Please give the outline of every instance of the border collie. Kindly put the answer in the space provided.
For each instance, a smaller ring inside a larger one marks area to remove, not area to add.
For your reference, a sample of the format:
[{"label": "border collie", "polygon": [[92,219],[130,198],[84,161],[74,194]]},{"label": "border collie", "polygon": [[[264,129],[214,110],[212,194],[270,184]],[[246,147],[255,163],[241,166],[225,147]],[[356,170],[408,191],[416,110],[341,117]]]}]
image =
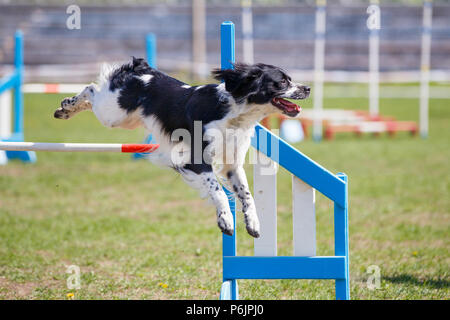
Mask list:
[{"label": "border collie", "polygon": [[[104,66],[97,83],[89,85],[79,94],[73,97],[63,99],[60,107],[54,112],[54,117],[60,119],[69,119],[82,110],[91,110],[102,124],[108,127],[117,127],[132,129],[142,126],[151,133],[160,147],[148,156],[151,162],[176,169],[186,182],[211,200],[217,209],[217,220],[219,228],[227,235],[232,235],[234,230],[233,219],[226,194],[221,187],[221,182],[231,187],[242,204],[242,208],[248,233],[254,237],[260,237],[259,224],[253,197],[250,192],[243,165],[256,122],[276,111],[292,117],[297,116],[301,110],[299,106],[285,99],[306,99],[310,93],[310,87],[294,83],[284,71],[277,67],[260,63],[252,65],[236,63],[233,69],[222,70],[216,69],[212,71],[212,76],[223,83],[197,86],[191,86],[150,67],[144,60],[133,57],[132,62],[117,66]],[[230,152],[234,155],[232,161],[225,159]],[[228,134],[230,129],[235,134]]]}]

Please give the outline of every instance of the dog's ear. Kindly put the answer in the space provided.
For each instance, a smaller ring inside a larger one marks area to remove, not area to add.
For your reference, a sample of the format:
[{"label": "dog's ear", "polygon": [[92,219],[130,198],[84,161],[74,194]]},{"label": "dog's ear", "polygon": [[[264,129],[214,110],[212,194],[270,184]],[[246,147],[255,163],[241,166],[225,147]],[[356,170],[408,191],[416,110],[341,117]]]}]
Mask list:
[{"label": "dog's ear", "polygon": [[214,69],[212,72],[213,77],[217,80],[225,82],[225,86],[227,91],[231,93],[232,92],[233,92],[238,85],[241,80],[241,78],[238,72],[237,72],[233,69]]},{"label": "dog's ear", "polygon": [[137,57],[132,56],[132,62],[133,70],[137,72],[146,70],[150,68],[148,64],[144,59],[140,58],[135,58]]},{"label": "dog's ear", "polygon": [[233,65],[235,69],[214,69],[212,72],[213,77],[218,80],[224,81],[226,90],[231,93],[235,97],[243,97],[252,91],[252,87],[254,87],[258,78],[260,78],[262,74],[262,70],[259,66],[255,65],[249,65],[241,63],[237,63]]}]

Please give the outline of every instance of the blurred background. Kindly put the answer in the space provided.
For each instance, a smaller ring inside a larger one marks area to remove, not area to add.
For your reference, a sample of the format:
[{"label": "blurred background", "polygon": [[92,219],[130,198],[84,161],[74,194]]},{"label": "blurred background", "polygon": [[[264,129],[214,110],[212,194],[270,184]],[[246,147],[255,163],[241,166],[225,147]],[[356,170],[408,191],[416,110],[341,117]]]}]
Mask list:
[{"label": "blurred background", "polygon": [[[274,117],[262,123],[273,128],[280,124],[280,134],[296,148],[332,172],[345,172],[349,178],[349,217],[351,299],[450,299],[450,107],[450,1],[392,0],[379,1],[347,0],[326,1],[300,0],[255,0],[251,1],[189,0],[156,1],[146,0],[61,1],[57,0],[0,0],[0,139],[48,142],[134,143],[143,141],[147,134],[143,129],[123,130],[106,128],[89,112],[81,113],[70,121],[54,120],[53,114],[63,98],[79,92],[97,77],[101,63],[130,61],[130,56],[147,57],[159,69],[192,85],[212,82],[208,71],[220,64],[219,32],[222,21],[233,20],[236,30],[236,61],[272,63],[283,68],[296,80],[312,86],[312,98],[300,101],[303,110],[299,119],[289,120]],[[0,166],[0,299],[217,299],[222,281],[221,234],[217,227],[214,208],[206,205],[195,190],[187,188],[177,173],[123,155],[100,153],[39,153],[33,164],[12,160]],[[334,282],[324,280],[239,281],[241,299],[334,299]],[[292,255],[292,175],[281,167],[277,177],[278,255]],[[317,255],[334,255],[333,202],[316,192]],[[237,212],[238,255],[253,255],[253,239],[246,234],[241,212]],[[24,33],[24,86],[18,86],[21,74],[20,54],[14,59],[15,38],[20,45],[18,28]],[[81,288],[73,291],[66,284],[69,265],[80,266]],[[380,283],[376,289],[368,287],[374,265],[380,269]],[[245,168],[251,187],[253,167],[248,164]],[[77,6],[79,10],[79,30],[76,22]],[[323,118],[315,118],[315,108]]]},{"label": "blurred background", "polygon": [[[196,0],[175,0],[169,1],[147,0],[62,1],[50,0],[0,0],[0,63],[4,72],[5,64],[11,64],[13,59],[13,34],[16,29],[21,29],[25,36],[25,62],[27,66],[26,82],[91,82],[98,72],[97,63],[105,61],[122,61],[133,55],[145,57],[145,37],[150,31],[157,37],[157,65],[162,71],[177,74],[188,80],[193,77],[205,78],[212,66],[219,65],[219,26],[222,21],[231,20],[236,24],[236,55],[238,62],[243,60],[243,1]],[[315,0],[253,0],[252,6],[254,61],[278,65],[288,70],[300,81],[313,80],[315,27]],[[327,81],[367,81],[369,31],[366,26],[368,1],[358,0],[335,0],[327,3],[325,71]],[[422,0],[390,0],[381,2],[380,59],[380,81],[419,81],[422,25]],[[434,1],[431,58],[431,81],[450,81],[450,3],[445,0]],[[78,4],[81,10],[81,29],[69,30],[65,24],[69,16],[66,11],[69,4]]]}]

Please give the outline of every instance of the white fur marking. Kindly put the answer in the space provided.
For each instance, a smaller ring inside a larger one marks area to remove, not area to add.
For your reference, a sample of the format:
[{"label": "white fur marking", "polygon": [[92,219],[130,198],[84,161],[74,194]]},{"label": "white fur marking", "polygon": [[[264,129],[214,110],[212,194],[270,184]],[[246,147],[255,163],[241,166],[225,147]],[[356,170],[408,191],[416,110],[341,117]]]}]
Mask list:
[{"label": "white fur marking", "polygon": [[298,90],[298,86],[302,86],[301,84],[297,84],[295,83],[290,81],[289,84],[289,89],[285,92],[284,96],[288,97],[292,95]]},{"label": "white fur marking", "polygon": [[200,191],[201,197],[209,196],[209,200],[212,201],[216,208],[218,225],[222,231],[230,232],[232,233],[234,228],[233,217],[229,207],[228,200],[226,195],[213,172],[205,172],[197,174],[189,170],[183,170],[181,174],[186,183],[192,187]]},{"label": "white fur marking", "polygon": [[[183,154],[186,153],[190,154],[190,146],[189,146],[182,142],[172,141],[170,136],[165,133],[161,123],[157,117],[151,115],[143,118],[143,123],[145,128],[151,133],[153,138],[160,146],[158,149],[153,152],[148,156],[148,160],[158,165],[169,167],[175,167],[173,166],[181,167],[185,165],[185,163],[174,163],[172,156],[174,147],[177,151],[182,150]],[[185,157],[187,161],[191,157]]]},{"label": "white fur marking", "polygon": [[140,75],[140,79],[144,82],[144,84],[151,82],[150,81],[153,77],[153,76],[149,74],[145,74],[141,76]]},{"label": "white fur marking", "polygon": [[109,85],[109,81],[112,73],[118,68],[118,66],[114,64],[103,63],[101,66],[101,68],[99,76],[97,81],[98,85],[98,87],[101,87],[105,85]]}]

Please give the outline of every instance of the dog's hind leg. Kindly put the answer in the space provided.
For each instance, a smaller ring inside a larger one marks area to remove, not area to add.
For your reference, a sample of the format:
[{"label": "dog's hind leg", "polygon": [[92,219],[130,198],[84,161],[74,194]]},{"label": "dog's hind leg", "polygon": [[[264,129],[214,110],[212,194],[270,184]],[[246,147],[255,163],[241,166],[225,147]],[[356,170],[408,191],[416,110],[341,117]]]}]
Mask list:
[{"label": "dog's hind leg", "polygon": [[257,216],[255,203],[250,191],[249,188],[245,172],[242,166],[238,166],[228,170],[226,174],[230,184],[232,185],[233,190],[238,198],[242,204],[242,209],[244,216],[247,232],[252,236],[256,238],[260,237],[260,228],[258,216]]},{"label": "dog's hind leg", "polygon": [[178,170],[186,182],[192,187],[199,190],[202,197],[208,197],[212,201],[216,208],[218,225],[224,234],[232,235],[234,231],[234,220],[228,202],[228,198],[221,186],[212,170],[212,166],[205,164],[189,164]]},{"label": "dog's hind leg", "polygon": [[62,100],[61,107],[56,110],[53,117],[60,119],[68,119],[72,117],[76,114],[82,111],[87,110],[92,110],[93,99],[96,89],[94,84],[91,84],[84,89],[81,93],[77,95],[72,97],[68,97]]}]

